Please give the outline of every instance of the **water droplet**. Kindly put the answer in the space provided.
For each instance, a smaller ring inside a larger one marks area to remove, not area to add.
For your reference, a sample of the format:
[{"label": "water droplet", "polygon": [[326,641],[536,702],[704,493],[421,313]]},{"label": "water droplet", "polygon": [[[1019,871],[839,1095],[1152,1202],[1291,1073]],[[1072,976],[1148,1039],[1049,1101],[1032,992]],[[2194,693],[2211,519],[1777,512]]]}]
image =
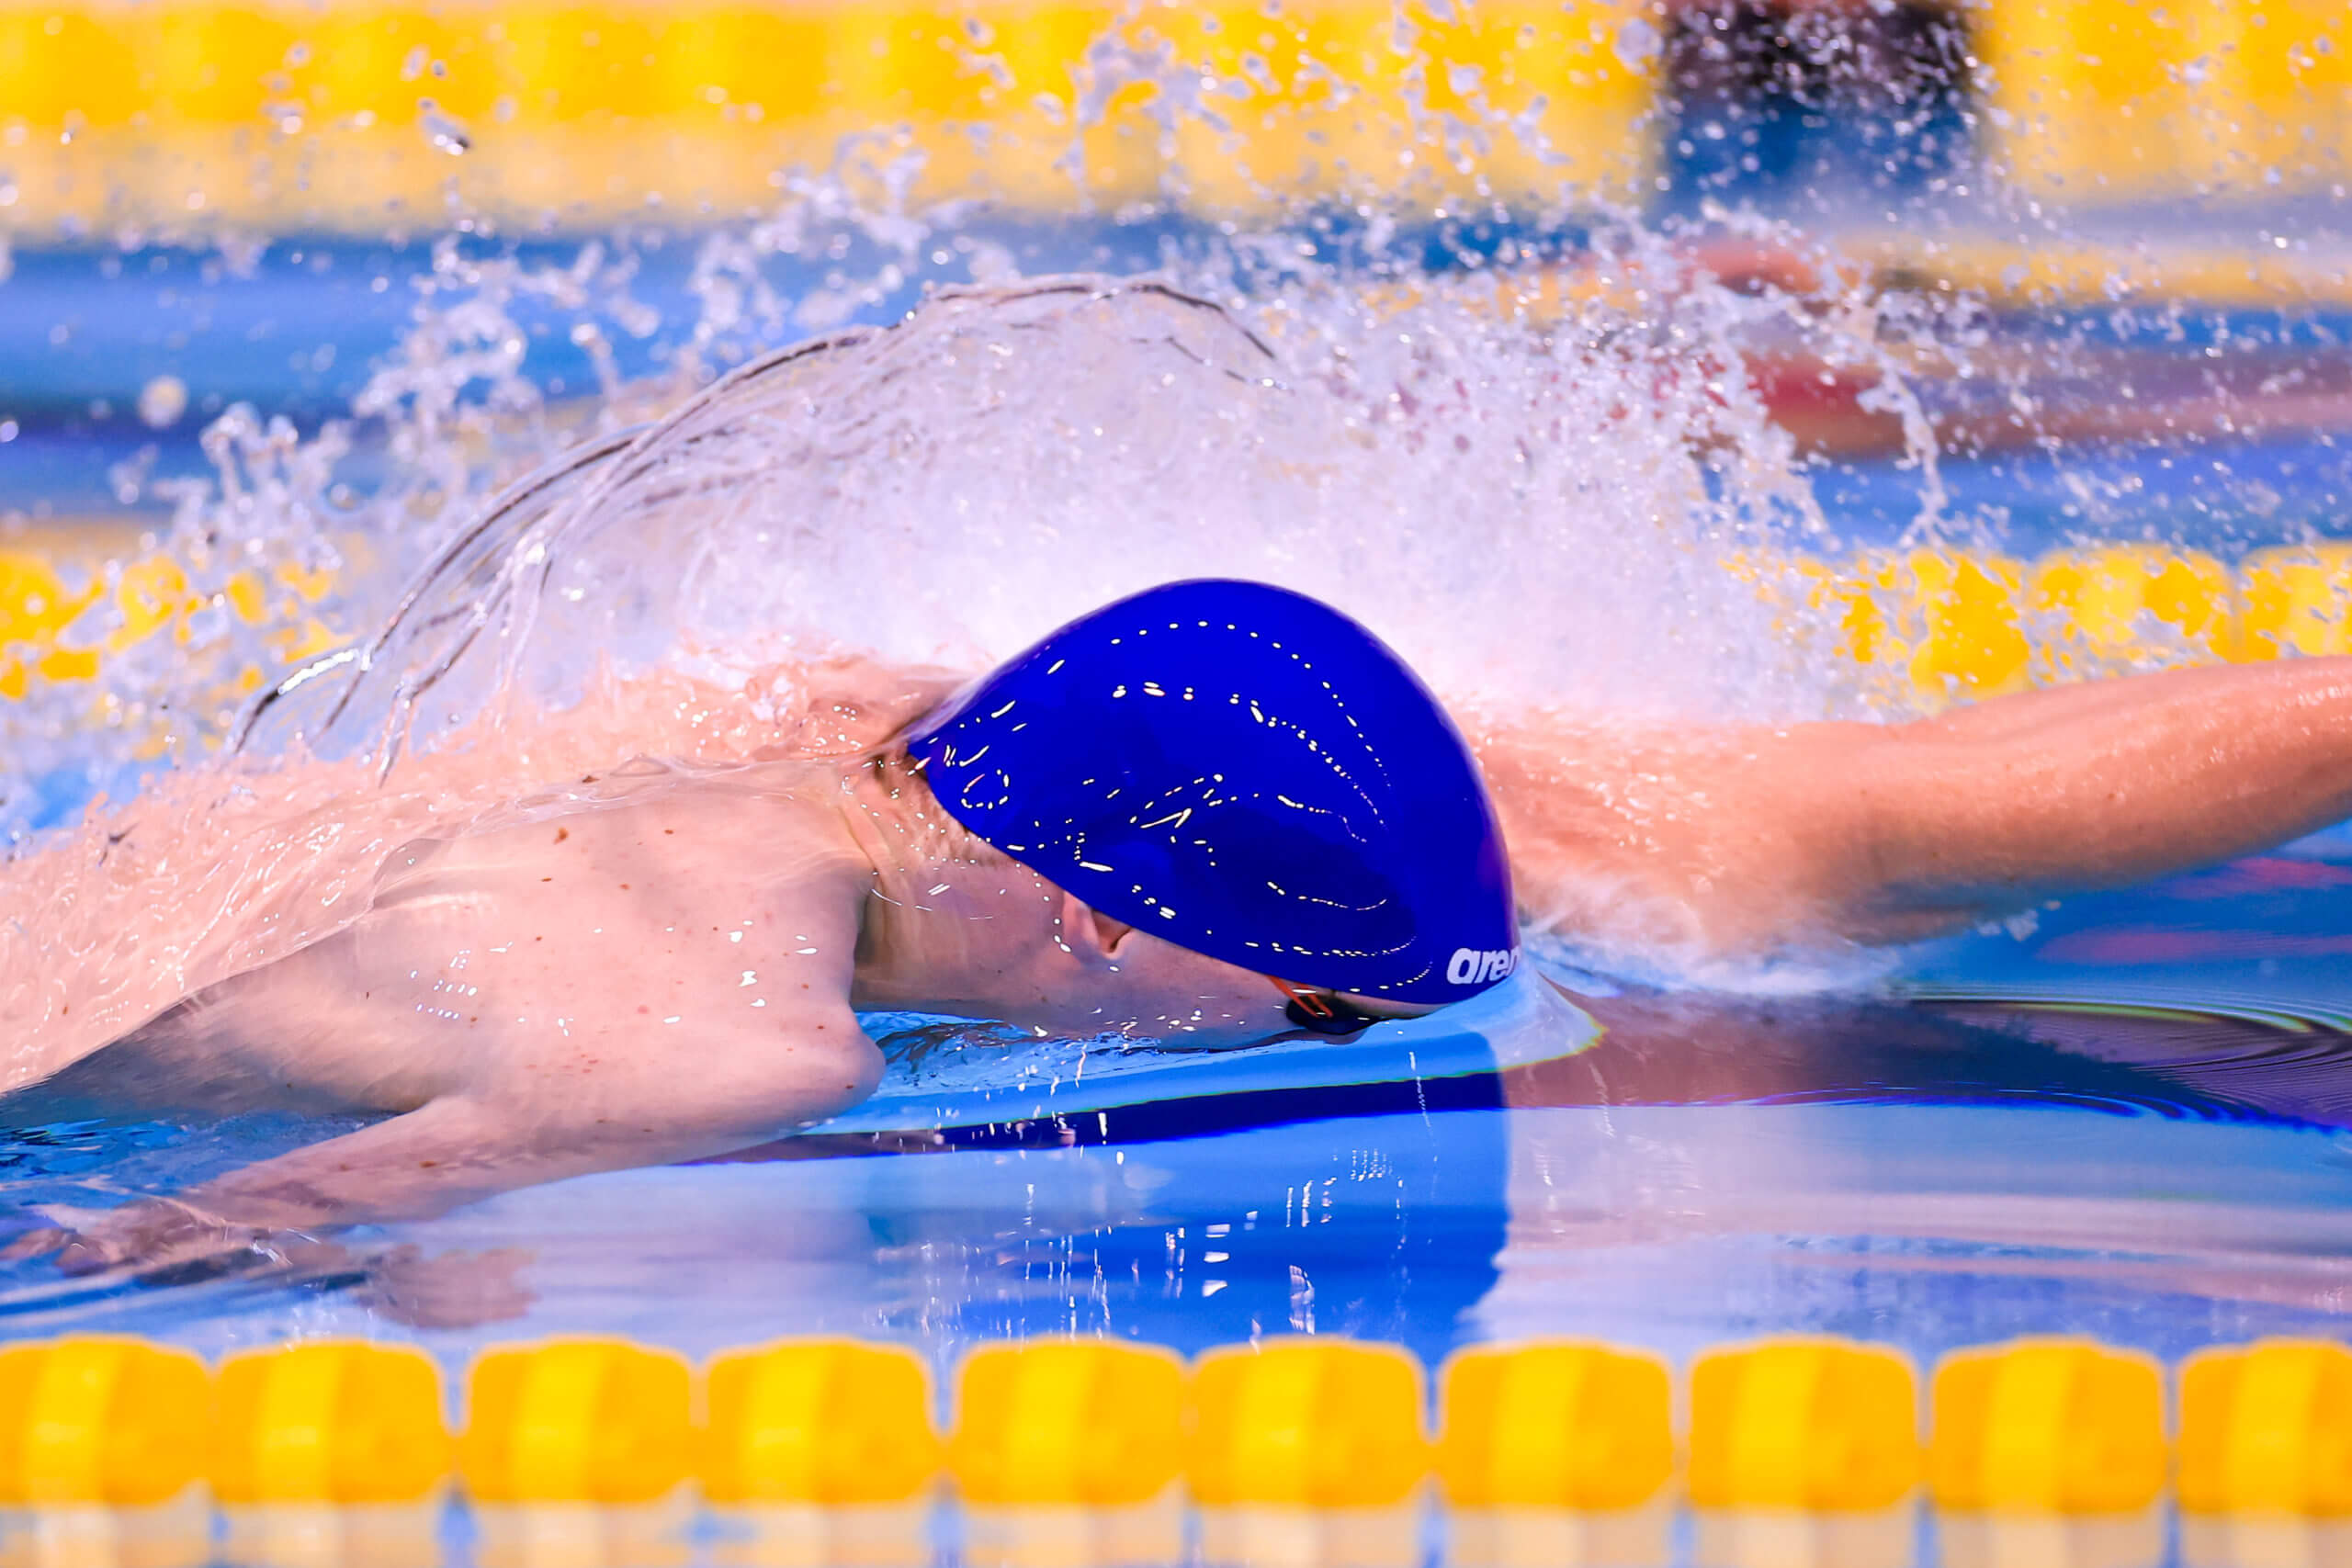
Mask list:
[{"label": "water droplet", "polygon": [[137,412],[141,422],[153,429],[163,430],[174,424],[185,414],[188,402],[188,390],[182,378],[167,374],[153,378],[141,389],[136,401]]},{"label": "water droplet", "polygon": [[469,133],[461,122],[440,110],[431,99],[420,99],[420,124],[430,144],[437,151],[456,157],[469,152],[473,145]]},{"label": "water droplet", "polygon": [[1662,48],[1662,38],[1657,27],[1645,17],[1637,16],[1629,18],[1620,26],[1612,40],[1612,51],[1619,62],[1630,70],[1640,72],[1646,71]]}]

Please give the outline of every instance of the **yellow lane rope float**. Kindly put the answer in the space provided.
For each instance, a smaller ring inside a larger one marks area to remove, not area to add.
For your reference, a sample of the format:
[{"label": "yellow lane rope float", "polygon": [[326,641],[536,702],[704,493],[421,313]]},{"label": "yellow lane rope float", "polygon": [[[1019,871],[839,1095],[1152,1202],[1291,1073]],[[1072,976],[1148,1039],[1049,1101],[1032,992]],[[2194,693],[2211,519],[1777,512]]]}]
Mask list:
[{"label": "yellow lane rope float", "polygon": [[[2352,543],[2324,542],[2256,550],[2231,563],[2199,550],[2140,544],[2072,547],[2032,558],[1946,548],[1876,549],[1834,558],[1791,553],[1737,555],[1725,564],[1773,606],[1788,641],[1845,671],[1861,694],[1896,710],[1942,705],[2052,683],[2177,664],[2250,661],[2352,653]],[[290,663],[339,640],[316,608],[334,584],[328,574],[292,568],[241,573],[218,595],[193,593],[186,572],[169,556],[151,555],[79,581],[49,552],[0,548],[0,701],[22,699],[37,688],[95,691],[107,657],[156,637],[169,637],[195,658],[205,653],[193,630],[202,611],[224,607],[244,626],[269,626],[269,645]],[[265,672],[252,664],[221,675],[229,695],[253,691]],[[89,612],[112,609],[103,633],[77,629]]]},{"label": "yellow lane rope float", "polygon": [[330,1340],[236,1353],[213,1369],[187,1352],[122,1337],[74,1337],[0,1350],[0,1506],[159,1505],[204,1482],[226,1508],[267,1504],[390,1505],[430,1499],[456,1480],[477,1505],[649,1503],[695,1488],[711,1506],[865,1506],[907,1502],[950,1483],[968,1506],[1139,1507],[1179,1487],[1203,1507],[1385,1508],[1408,1503],[1430,1476],[1453,1506],[1624,1510],[1681,1490],[1694,1506],[1875,1513],[1921,1492],[1946,1509],[2055,1515],[2133,1515],[2156,1502],[2168,1479],[2188,1512],[2334,1515],[2352,1506],[2352,1350],[2332,1342],[2275,1339],[2197,1352],[2169,1380],[2154,1359],[2080,1338],[2031,1338],[1951,1352],[1935,1369],[1926,1401],[1910,1360],[1888,1348],[1825,1337],[1776,1338],[1702,1351],[1688,1367],[1680,1418],[1667,1362],[1641,1350],[1575,1340],[1502,1345],[1460,1351],[1440,1371],[1435,1431],[1425,1429],[1426,1371],[1401,1347],[1294,1336],[1208,1350],[1190,1363],[1155,1346],[1050,1338],[981,1347],[961,1361],[946,1438],[941,1440],[927,1363],[910,1348],[842,1339],[793,1340],[720,1355],[698,1371],[673,1352],[616,1339],[575,1338],[492,1347],[473,1360],[454,1443],[435,1362],[415,1349]]},{"label": "yellow lane rope float", "polygon": [[10,169],[0,225],[231,222],[276,228],[441,227],[454,201],[528,222],[599,226],[628,216],[688,220],[771,205],[778,169],[833,167],[844,136],[867,135],[849,162],[870,172],[920,152],[913,188],[925,197],[983,195],[1048,210],[1178,194],[1198,209],[1259,207],[1271,196],[1413,188],[1473,197],[1532,196],[1566,180],[1623,188],[1647,167],[1654,50],[1623,47],[1623,28],[1652,27],[1641,0],[1605,0],[1571,9],[1524,0],[1399,17],[1385,5],[1046,4],[670,6],[357,5],[320,13],[296,5],[13,3],[0,6],[0,165]]},{"label": "yellow lane rope float", "polygon": [[[0,18],[0,233],[162,226],[437,230],[458,206],[537,225],[600,227],[628,215],[685,220],[768,205],[779,169],[832,167],[845,135],[871,133],[848,159],[873,173],[910,150],[927,159],[915,188],[1053,209],[1166,197],[1204,210],[1248,209],[1281,196],[1545,197],[1572,186],[1625,196],[1653,176],[1668,127],[1658,76],[1677,8],[1639,0],[1491,0],[1474,8],[1318,0],[1286,6],[1093,3],[807,6],[359,3],[319,10],[277,0],[7,0]],[[2352,133],[2352,33],[2336,0],[1991,0],[1951,11],[1983,64],[1984,151],[2030,193],[2077,203],[2216,194],[2260,197],[2342,187]]]},{"label": "yellow lane rope float", "polygon": [[1993,149],[2023,186],[2046,197],[2082,202],[2203,195],[2340,194],[2352,176],[2344,161],[2352,141],[2352,17],[2339,0],[2185,0],[2167,6],[2135,0],[1989,0],[1977,30],[1980,52],[1990,71]]},{"label": "yellow lane rope float", "polygon": [[1837,560],[1801,556],[1743,557],[1731,564],[1784,615],[1787,635],[1808,639],[1855,670],[1864,689],[1892,705],[1929,706],[2069,681],[2177,664],[2254,661],[2352,651],[2352,546],[2330,542],[2256,550],[2230,564],[2206,552],[2166,546],[2108,545],[2062,548],[2030,559],[1993,552],[1927,548],[1871,550]]}]

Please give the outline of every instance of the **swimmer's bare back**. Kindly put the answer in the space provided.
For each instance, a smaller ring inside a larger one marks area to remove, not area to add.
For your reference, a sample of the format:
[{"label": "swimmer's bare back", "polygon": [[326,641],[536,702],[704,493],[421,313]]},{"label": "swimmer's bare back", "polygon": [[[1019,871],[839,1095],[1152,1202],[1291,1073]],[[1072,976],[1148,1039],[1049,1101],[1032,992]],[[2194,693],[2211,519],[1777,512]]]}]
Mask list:
[{"label": "swimmer's bare back", "polygon": [[[122,1048],[156,1072],[390,1114],[379,1123],[46,1239],[87,1267],[215,1250],[231,1233],[426,1215],[486,1194],[576,1174],[716,1155],[832,1114],[869,1092],[881,1064],[851,1011],[863,918],[887,858],[869,830],[888,813],[845,813],[820,790],[764,787],[756,768],[643,800],[413,847],[386,867],[375,909],[351,931],[198,998]],[[2074,890],[2129,882],[2259,849],[2352,815],[2352,660],[2173,672],[2001,698],[1909,726],[1813,724],[1696,732],[1548,715],[1468,726],[1509,837],[1520,898],[1530,918],[1610,947],[1738,961],[1832,942],[1900,942]]]},{"label": "swimmer's bare back", "polygon": [[54,1247],[76,1269],[206,1256],[262,1232],[426,1216],[483,1196],[573,1175],[722,1154],[828,1117],[870,1093],[882,1064],[850,1008],[863,908],[876,882],[872,815],[889,816],[890,785],[874,779],[865,759],[874,742],[948,689],[943,675],[833,665],[808,694],[811,711],[778,748],[802,755],[688,778],[614,803],[402,847],[379,872],[368,914],[336,935],[186,998],[130,1036],[54,1069],[43,1088],[152,1106],[383,1113],[385,1121],[223,1176],[170,1200],[147,1200],[25,1237],[10,1250],[19,1257]]},{"label": "swimmer's bare back", "polygon": [[213,1180],[175,1205],[125,1215],[83,1243],[87,1262],[160,1254],[174,1235],[207,1218],[257,1231],[414,1217],[503,1190],[582,1173],[718,1154],[829,1116],[871,1092],[882,1063],[849,1008],[859,912],[871,875],[830,803],[744,787],[686,784],[647,801],[407,847],[387,867],[370,914],[343,933],[203,995],[102,1055],[129,1054],[118,1071],[210,1094],[314,1110],[390,1113],[384,1121]]}]

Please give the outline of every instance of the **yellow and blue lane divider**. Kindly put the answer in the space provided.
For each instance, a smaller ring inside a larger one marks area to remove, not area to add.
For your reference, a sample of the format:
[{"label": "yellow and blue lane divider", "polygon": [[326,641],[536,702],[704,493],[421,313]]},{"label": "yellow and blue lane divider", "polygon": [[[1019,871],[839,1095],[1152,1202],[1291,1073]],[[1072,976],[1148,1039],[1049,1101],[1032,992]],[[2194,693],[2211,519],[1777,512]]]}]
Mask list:
[{"label": "yellow and blue lane divider", "polygon": [[[1565,186],[1636,195],[1659,165],[1669,124],[1666,36],[1704,9],[1642,0],[1595,0],[1574,7],[1507,0],[1466,7],[1320,0],[1283,6],[1055,0],[789,5],[365,0],[314,9],[284,0],[5,0],[0,26],[0,232],[104,231],[119,224],[379,231],[444,224],[456,205],[538,225],[597,228],[629,215],[690,221],[771,205],[780,167],[832,167],[843,136],[874,133],[847,163],[873,173],[907,150],[925,155],[919,190],[1050,209],[1170,197],[1200,210],[1248,209],[1282,196],[1553,197]],[[1945,10],[1967,33],[1986,149],[2004,174],[2041,197],[2076,204],[2165,197],[2324,193],[2352,179],[2352,28],[2336,0],[1988,0]]]},{"label": "yellow and blue lane divider", "polygon": [[1729,564],[1777,609],[1785,636],[1853,669],[1865,687],[1895,705],[1939,705],[2041,685],[2176,664],[2241,662],[2352,653],[2352,543],[2329,541],[2257,549],[2230,562],[2206,551],[2170,546],[2109,543],[2063,547],[2032,558],[1938,547],[1861,551],[1840,559],[1792,553],[1742,556]]},{"label": "yellow and blue lane divider", "polygon": [[1569,9],[1529,0],[1400,12],[1368,0],[1313,0],[1275,9],[1232,0],[1125,6],[1102,0],[829,5],[426,4],[396,0],[315,8],[282,0],[5,0],[0,11],[0,230],[136,220],[373,231],[447,221],[451,201],[537,224],[597,227],[627,216],[690,221],[772,206],[781,167],[833,168],[843,136],[873,138],[846,165],[871,173],[912,150],[926,160],[913,188],[925,197],[978,196],[1054,211],[1178,194],[1197,209],[1254,208],[1281,196],[1414,189],[1503,199],[1550,192],[1563,177],[1623,190],[1649,166],[1656,53],[1623,47],[1625,27],[1653,28],[1646,0],[1603,0]]},{"label": "yellow and blue lane divider", "polygon": [[949,1429],[937,1427],[929,1365],[912,1348],[840,1338],[793,1340],[718,1355],[698,1369],[676,1353],[620,1339],[574,1338],[492,1347],[471,1362],[462,1427],[451,1432],[438,1364],[416,1348],[335,1339],[238,1352],[211,1366],[188,1352],[129,1337],[72,1337],[0,1350],[0,1506],[19,1509],[75,1505],[155,1506],[202,1485],[220,1506],[394,1504],[435,1497],[453,1480],[475,1506],[545,1503],[642,1504],[694,1490],[711,1506],[877,1505],[922,1498],[946,1483],[970,1506],[1133,1506],[1181,1491],[1200,1507],[1369,1508],[1406,1503],[1430,1483],[1454,1507],[1621,1511],[1678,1492],[1697,1508],[1872,1511],[1923,1495],[1943,1508],[2094,1515],[2144,1510],[2171,1487],[2185,1511],[2352,1514],[2352,1348],[2326,1340],[2270,1339],[2198,1351],[2168,1376],[2154,1358],[2079,1337],[2030,1338],[1951,1352],[1934,1367],[1925,1404],[1912,1361],[1887,1347],[1819,1337],[1769,1339],[1702,1351],[1679,1381],[1664,1358],[1635,1348],[1574,1340],[1474,1347],[1439,1369],[1432,1430],[1426,1369],[1402,1347],[1293,1336],[1211,1349],[1188,1361],[1160,1347],[1085,1338],[989,1344],[961,1360]]},{"label": "yellow and blue lane divider", "polygon": [[[2062,548],[2033,558],[1938,547],[1867,550],[1838,558],[1786,552],[1742,554],[1727,565],[1773,607],[1784,637],[1893,705],[1929,707],[2046,684],[2167,664],[2235,662],[2352,653],[2352,541],[2260,548],[2231,562],[2199,549],[2125,543]],[[289,564],[239,572],[218,592],[198,592],[187,571],[166,554],[142,556],[77,584],[49,553],[0,548],[0,701],[23,698],[36,687],[95,690],[107,656],[153,638],[170,637],[199,658],[191,629],[203,611],[224,607],[246,626],[266,628],[268,648],[289,663],[334,645],[338,634],[320,612],[333,579]],[[76,623],[110,594],[109,631],[85,635]],[[264,672],[253,665],[221,673],[229,693],[253,690]]]},{"label": "yellow and blue lane divider", "polygon": [[[206,612],[218,608],[243,626],[255,629],[272,659],[292,665],[343,640],[319,611],[334,583],[334,573],[288,561],[235,571],[218,590],[199,590],[184,562],[165,552],[127,553],[106,563],[82,558],[118,544],[112,529],[95,530],[96,549],[79,548],[66,534],[48,547],[0,547],[0,702],[21,701],[35,694],[91,690],[93,724],[120,723],[132,716],[96,686],[107,658],[156,638],[167,639],[198,660],[209,654],[197,631]],[[220,698],[230,706],[259,686],[266,671],[250,663],[220,671]],[[77,636],[76,624],[95,609],[107,625],[103,630]]]}]

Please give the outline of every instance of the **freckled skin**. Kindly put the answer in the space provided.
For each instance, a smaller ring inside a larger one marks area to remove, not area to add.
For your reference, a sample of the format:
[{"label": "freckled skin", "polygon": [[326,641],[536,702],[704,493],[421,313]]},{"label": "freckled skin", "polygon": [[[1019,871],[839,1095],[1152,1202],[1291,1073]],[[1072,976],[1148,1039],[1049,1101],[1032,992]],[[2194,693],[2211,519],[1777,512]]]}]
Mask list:
[{"label": "freckled skin", "polygon": [[[368,914],[345,931],[196,997],[101,1055],[264,1104],[390,1111],[385,1122],[219,1179],[173,1202],[130,1204],[70,1241],[85,1264],[212,1250],[228,1232],[424,1215],[492,1192],[584,1172],[717,1155],[834,1114],[870,1093],[882,1066],[854,1011],[899,1008],[1001,1021],[1046,1032],[1241,1042],[1285,1031],[1282,998],[1266,979],[1135,931],[955,833],[918,783],[872,758],[752,766],[564,816],[405,846],[382,867]],[[1921,724],[1679,729],[1552,716],[1466,725],[1501,816],[1528,916],[1604,945],[1742,960],[1820,943],[1905,941],[2070,890],[2127,882],[2261,848],[2352,813],[2352,660],[2181,672],[2002,698]],[[910,715],[875,711],[880,734]]]},{"label": "freckled skin", "polygon": [[1833,723],[1708,728],[1558,716],[1467,726],[1503,822],[1522,909],[1532,919],[1626,953],[1737,964],[1836,945],[1916,942],[2069,893],[2122,886],[2272,846],[2352,816],[2352,659],[2324,659],[2183,671],[2046,689],[1961,707],[1936,718],[1902,725]]},{"label": "freckled skin", "polygon": [[[395,1114],[390,1121],[213,1182],[196,1201],[244,1224],[286,1225],[430,1212],[489,1191],[565,1174],[718,1152],[833,1113],[870,1090],[881,1064],[848,1009],[861,909],[873,880],[842,830],[839,807],[818,793],[737,776],[725,786],[691,785],[636,803],[405,848],[383,871],[369,915],[346,931],[210,993],[133,1043],[151,1059],[175,1058],[189,1071],[299,1078],[313,1098]],[[616,1136],[651,1106],[662,1111],[652,1130]]]},{"label": "freckled skin", "polygon": [[213,1110],[264,1105],[391,1112],[384,1122],[220,1178],[174,1201],[134,1204],[94,1222],[69,1243],[77,1268],[218,1248],[224,1235],[425,1215],[493,1192],[591,1171],[701,1157],[755,1144],[832,1115],[870,1094],[883,1065],[853,1010],[908,1007],[1079,1034],[1113,1031],[1247,1041],[1288,1030],[1281,995],[1265,980],[1099,918],[1042,879],[951,834],[918,782],[856,761],[763,765],[673,785],[646,799],[402,848],[381,870],[368,913],[346,931],[197,997],[104,1053],[118,1076],[194,1087]]}]

